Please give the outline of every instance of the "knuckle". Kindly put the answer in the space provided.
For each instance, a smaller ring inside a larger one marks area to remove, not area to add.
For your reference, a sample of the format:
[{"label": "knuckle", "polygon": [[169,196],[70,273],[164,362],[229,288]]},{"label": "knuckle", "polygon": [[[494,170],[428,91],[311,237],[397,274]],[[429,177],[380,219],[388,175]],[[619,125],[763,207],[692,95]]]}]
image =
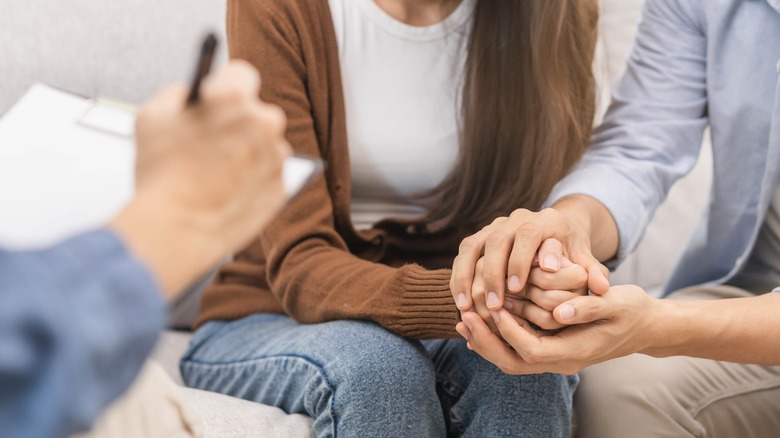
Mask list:
[{"label": "knuckle", "polygon": [[492,221],[490,225],[483,228],[483,229],[486,228],[493,227],[501,225],[507,221],[508,219],[508,217],[498,217]]},{"label": "knuckle", "polygon": [[588,280],[588,274],[585,270],[580,267],[577,268],[580,268],[576,270],[574,280],[577,289],[587,286]]},{"label": "knuckle", "polygon": [[515,209],[510,215],[511,218],[515,219],[525,217],[532,213],[530,210],[526,209]]},{"label": "knuckle", "polygon": [[507,233],[498,231],[496,231],[489,235],[486,241],[486,246],[493,248],[503,246],[507,242],[510,237]]},{"label": "knuckle", "polygon": [[535,301],[536,305],[549,312],[553,311],[557,307],[559,300],[554,299],[550,294],[541,293],[539,297],[535,297]]},{"label": "knuckle", "polygon": [[475,283],[472,287],[471,292],[472,299],[477,300],[481,299],[485,294],[485,286],[480,281],[478,285],[475,281]]},{"label": "knuckle", "polygon": [[555,275],[541,270],[542,269],[534,269],[534,278],[533,284],[540,289],[545,290],[550,290],[554,288]]},{"label": "knuckle", "polygon": [[560,214],[556,209],[550,208],[545,208],[540,211],[539,214],[543,219],[550,219],[557,218],[561,215]]},{"label": "knuckle", "polygon": [[479,245],[478,239],[474,236],[469,236],[461,241],[459,248],[459,253],[469,253],[477,249]]},{"label": "knuckle", "polygon": [[516,235],[520,237],[532,237],[538,235],[540,232],[540,227],[536,223],[530,222],[524,222],[517,227],[516,231]]}]

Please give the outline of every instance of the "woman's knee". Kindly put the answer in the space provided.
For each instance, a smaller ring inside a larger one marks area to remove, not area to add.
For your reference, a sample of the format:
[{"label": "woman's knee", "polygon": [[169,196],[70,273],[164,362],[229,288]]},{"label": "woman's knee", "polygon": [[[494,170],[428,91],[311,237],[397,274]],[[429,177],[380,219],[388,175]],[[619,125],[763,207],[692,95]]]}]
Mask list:
[{"label": "woman's knee", "polygon": [[394,393],[413,386],[419,389],[429,386],[433,393],[435,382],[435,372],[426,352],[419,342],[402,337],[374,323],[358,321],[339,321],[322,325],[325,335],[332,344],[336,356],[330,364],[337,384],[343,384],[355,388],[369,387],[378,392]]}]

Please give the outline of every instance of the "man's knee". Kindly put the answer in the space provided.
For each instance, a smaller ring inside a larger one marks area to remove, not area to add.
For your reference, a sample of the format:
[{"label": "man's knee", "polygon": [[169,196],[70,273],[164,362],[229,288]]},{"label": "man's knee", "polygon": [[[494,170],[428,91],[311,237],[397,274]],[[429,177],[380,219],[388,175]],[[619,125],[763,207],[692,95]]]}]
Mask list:
[{"label": "man's knee", "polygon": [[595,437],[617,437],[629,433],[633,436],[694,436],[700,428],[692,416],[681,395],[685,385],[684,378],[672,361],[655,359],[644,355],[633,355],[587,368],[581,374],[581,384],[575,395],[575,408],[577,423],[578,436],[582,438]]}]

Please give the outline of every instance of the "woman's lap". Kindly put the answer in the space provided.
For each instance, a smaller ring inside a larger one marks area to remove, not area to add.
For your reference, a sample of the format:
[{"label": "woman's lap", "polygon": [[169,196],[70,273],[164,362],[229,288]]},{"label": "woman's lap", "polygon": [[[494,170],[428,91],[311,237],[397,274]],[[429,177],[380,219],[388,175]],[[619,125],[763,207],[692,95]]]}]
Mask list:
[{"label": "woman's lap", "polygon": [[302,413],[314,417],[317,436],[356,436],[373,431],[384,436],[443,436],[448,431],[465,436],[489,433],[493,436],[566,436],[571,408],[572,381],[560,376],[507,376],[468,350],[462,340],[415,341],[398,336],[373,323],[358,321],[338,321],[313,325],[301,325],[282,315],[256,315],[233,322],[212,322],[198,330],[181,365],[183,376],[188,385],[279,407],[290,413]]}]

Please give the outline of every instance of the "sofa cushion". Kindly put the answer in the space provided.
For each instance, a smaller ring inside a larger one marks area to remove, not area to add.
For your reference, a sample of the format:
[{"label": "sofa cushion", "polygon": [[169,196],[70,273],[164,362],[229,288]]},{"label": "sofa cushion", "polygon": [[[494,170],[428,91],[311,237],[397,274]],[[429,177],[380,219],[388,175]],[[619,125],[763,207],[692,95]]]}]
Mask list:
[{"label": "sofa cushion", "polygon": [[313,437],[312,419],[302,415],[288,415],[280,409],[219,394],[183,387],[179,387],[180,394],[186,402],[188,407],[196,413],[200,421],[205,438],[217,438],[234,437],[249,438],[282,437],[296,438]]}]

